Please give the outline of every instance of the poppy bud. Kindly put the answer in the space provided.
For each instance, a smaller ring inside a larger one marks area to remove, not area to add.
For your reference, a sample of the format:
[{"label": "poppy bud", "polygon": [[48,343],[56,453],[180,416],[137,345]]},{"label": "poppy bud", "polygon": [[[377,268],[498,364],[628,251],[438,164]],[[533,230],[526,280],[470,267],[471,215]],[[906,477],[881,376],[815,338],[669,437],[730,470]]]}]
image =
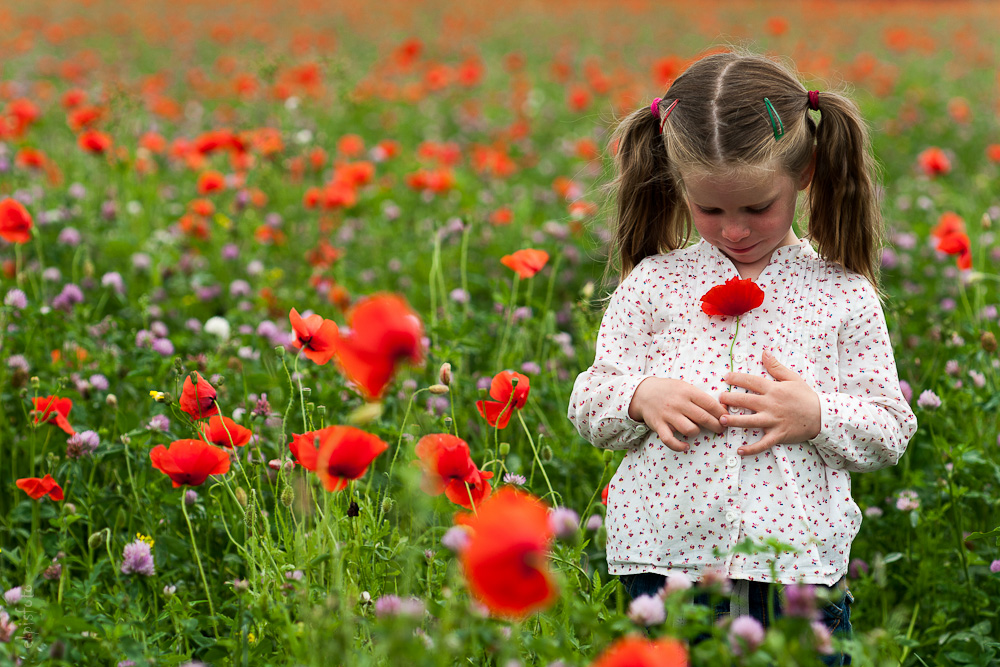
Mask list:
[{"label": "poppy bud", "polygon": [[306,410],[308,414],[312,414],[315,410],[316,406],[314,402],[310,402],[306,404]]},{"label": "poppy bud", "polygon": [[88,545],[90,549],[96,549],[106,542],[106,536],[109,532],[109,529],[105,528],[95,533],[91,534],[88,540]]},{"label": "poppy bud", "polygon": [[36,376],[32,376],[30,379],[30,383],[32,387],[32,388],[37,389],[40,387],[40,379]]},{"label": "poppy bud", "polygon": [[449,391],[449,387],[444,384],[434,384],[429,387],[429,390],[432,394],[439,395],[447,394]]},{"label": "poppy bud", "polygon": [[235,492],[236,499],[242,507],[246,508],[247,506],[248,500],[246,491],[242,487],[238,487]]},{"label": "poppy bud", "polygon": [[303,387],[302,386],[301,391],[303,395],[307,395],[311,394],[311,387]]},{"label": "poppy bud", "polygon": [[506,442],[501,442],[498,448],[498,452],[500,457],[505,457],[509,454],[510,450],[510,443]]},{"label": "poppy bud", "polygon": [[382,502],[381,509],[383,514],[390,512],[395,504],[393,500],[389,497],[385,497]]},{"label": "poppy bud", "polygon": [[62,509],[65,514],[71,515],[76,513],[76,508],[75,504],[67,502],[63,504]]},{"label": "poppy bud", "polygon": [[316,407],[316,411],[318,415],[323,416],[327,413],[327,409],[325,405],[320,405]]},{"label": "poppy bud", "polygon": [[276,355],[279,359],[283,357],[285,352],[285,348],[283,345],[279,345],[274,348]]},{"label": "poppy bud", "polygon": [[295,495],[293,490],[291,486],[286,485],[281,493],[280,500],[281,502],[286,508],[291,506],[295,499]]},{"label": "poppy bud", "polygon": [[987,331],[982,334],[980,339],[981,347],[987,352],[991,353],[997,351],[997,340],[995,335],[991,332]]},{"label": "poppy bud", "polygon": [[117,410],[118,406],[118,400],[115,394],[108,394],[105,400],[107,406],[113,410]]},{"label": "poppy bud", "polygon": [[439,370],[439,382],[444,385],[450,386],[452,379],[452,375],[451,364],[446,362],[442,364]]},{"label": "poppy bud", "polygon": [[595,286],[592,281],[588,281],[581,289],[581,295],[584,300],[590,300],[593,295]]},{"label": "poppy bud", "polygon": [[356,426],[361,426],[369,423],[379,418],[383,411],[383,406],[381,402],[374,402],[370,403],[366,403],[351,412],[347,420],[349,424]]},{"label": "poppy bud", "polygon": [[611,450],[605,450],[603,454],[603,460],[606,466],[612,462],[614,455]]},{"label": "poppy bud", "polygon": [[992,221],[988,213],[984,213],[981,219],[981,227],[983,230],[987,230],[991,229]]},{"label": "poppy bud", "polygon": [[541,451],[541,457],[543,461],[551,461],[554,456],[552,449],[546,444]]}]

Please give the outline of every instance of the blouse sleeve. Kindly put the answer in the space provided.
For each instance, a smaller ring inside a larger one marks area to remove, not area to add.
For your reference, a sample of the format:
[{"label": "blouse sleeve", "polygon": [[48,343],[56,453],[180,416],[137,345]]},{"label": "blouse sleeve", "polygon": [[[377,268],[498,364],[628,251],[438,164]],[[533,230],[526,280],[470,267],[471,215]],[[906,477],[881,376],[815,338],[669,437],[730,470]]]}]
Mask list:
[{"label": "blouse sleeve", "polygon": [[820,432],[811,442],[827,465],[833,468],[859,472],[873,471],[896,464],[917,428],[916,417],[902,394],[884,315],[875,290],[866,280],[862,280],[853,297],[850,315],[838,331],[839,389],[836,393],[819,393],[822,425]]},{"label": "blouse sleeve", "polygon": [[645,374],[648,349],[652,341],[652,308],[645,291],[642,276],[643,272],[641,262],[615,290],[601,323],[596,344],[596,357],[593,365],[576,378],[570,401],[568,416],[583,437],[599,448],[621,450],[640,444],[649,431],[647,425],[628,418],[628,409],[637,386],[650,375]]}]

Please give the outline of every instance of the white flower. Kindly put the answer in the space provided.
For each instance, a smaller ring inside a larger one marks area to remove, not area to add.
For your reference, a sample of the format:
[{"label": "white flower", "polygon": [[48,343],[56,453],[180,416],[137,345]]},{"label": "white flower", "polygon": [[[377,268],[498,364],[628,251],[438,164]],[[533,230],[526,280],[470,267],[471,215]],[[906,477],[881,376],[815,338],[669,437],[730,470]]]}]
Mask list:
[{"label": "white flower", "polygon": [[231,330],[230,324],[223,317],[215,316],[210,318],[205,322],[204,331],[217,336],[224,342],[228,340],[230,336]]}]

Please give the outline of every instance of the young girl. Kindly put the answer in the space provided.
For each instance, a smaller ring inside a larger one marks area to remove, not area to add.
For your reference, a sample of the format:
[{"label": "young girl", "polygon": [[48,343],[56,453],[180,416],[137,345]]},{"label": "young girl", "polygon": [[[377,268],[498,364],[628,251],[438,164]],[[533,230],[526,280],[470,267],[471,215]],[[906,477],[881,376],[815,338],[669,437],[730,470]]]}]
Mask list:
[{"label": "young girl", "polygon": [[[783,65],[761,56],[722,52],[699,60],[674,81],[665,97],[628,115],[615,132],[617,209],[615,247],[622,274],[600,327],[595,363],[576,379],[568,414],[583,437],[599,447],[627,451],[607,494],[607,562],[634,596],[659,590],[667,574],[682,573],[695,580],[720,571],[732,581],[730,615],[751,614],[767,626],[767,600],[772,584],[806,583],[827,586],[838,603],[823,610],[829,629],[849,633],[849,594],[843,581],[862,516],[851,495],[851,474],[895,465],[916,428],[916,420],[901,391],[877,287],[881,229],[868,136],[856,105],[838,93],[809,91]],[[763,290],[763,302],[740,315],[711,315],[702,298],[711,288],[748,278]],[[761,546],[772,537],[795,550],[749,554],[732,550],[747,539]],[[800,240],[793,225],[798,195],[805,190],[808,230]],[[688,246],[692,225],[701,239]]]}]

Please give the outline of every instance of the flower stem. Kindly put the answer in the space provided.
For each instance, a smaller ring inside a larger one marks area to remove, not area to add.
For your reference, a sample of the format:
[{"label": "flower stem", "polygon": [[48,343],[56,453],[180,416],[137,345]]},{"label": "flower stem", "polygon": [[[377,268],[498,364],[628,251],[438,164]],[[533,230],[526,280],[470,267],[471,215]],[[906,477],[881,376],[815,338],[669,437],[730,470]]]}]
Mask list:
[{"label": "flower stem", "polygon": [[553,489],[544,467],[539,457],[537,449],[533,439],[520,411],[517,412],[519,420],[532,448],[534,458],[540,469],[549,491],[547,495],[551,495],[554,503],[562,499]]},{"label": "flower stem", "polygon": [[[729,353],[730,359],[730,363],[729,367],[730,373],[734,372],[734,364],[733,357],[734,353],[733,351],[736,339],[738,335],[740,320],[740,316],[736,316],[736,329],[733,336],[730,346]],[[727,386],[727,392],[732,391],[732,386],[731,384]]]},{"label": "flower stem", "polygon": [[210,592],[204,572],[197,546],[196,541],[186,507],[185,498],[186,491],[182,486],[181,501],[181,506],[189,531],[192,546],[208,602],[211,618],[216,638],[218,639],[219,634]]}]

